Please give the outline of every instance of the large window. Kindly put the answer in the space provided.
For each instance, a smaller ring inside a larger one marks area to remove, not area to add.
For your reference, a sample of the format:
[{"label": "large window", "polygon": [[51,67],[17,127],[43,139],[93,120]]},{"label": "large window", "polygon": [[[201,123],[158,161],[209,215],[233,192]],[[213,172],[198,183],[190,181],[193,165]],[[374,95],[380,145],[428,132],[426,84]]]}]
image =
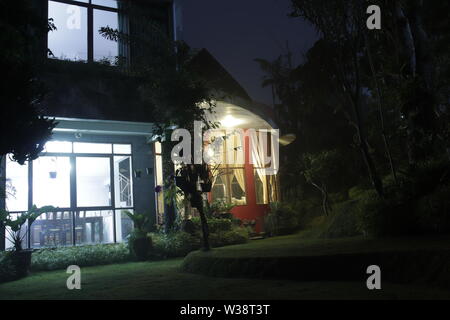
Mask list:
[{"label": "large window", "polygon": [[206,150],[207,154],[211,157],[210,161],[213,174],[212,201],[218,200],[237,205],[247,205],[246,192],[246,183],[244,166],[244,162],[242,142],[242,138],[238,132],[228,132],[221,130],[216,130],[209,138],[210,144]]},{"label": "large window", "polygon": [[164,194],[162,188],[164,184],[163,171],[162,144],[159,142],[155,142],[154,146],[155,160],[155,184],[159,190],[155,190],[156,203],[157,213],[157,224],[163,224],[164,208]]},{"label": "large window", "polygon": [[231,167],[225,166],[215,170],[215,176],[213,182],[212,193],[212,197],[213,201],[219,200],[227,203],[231,203],[235,205],[246,205],[247,201],[246,198],[245,173],[243,167]]},{"label": "large window", "polygon": [[8,210],[15,212],[16,217],[26,210],[33,204],[39,207],[49,205],[57,207],[58,212],[50,212],[42,215],[31,225],[30,234],[23,246],[35,248],[98,243],[108,243],[124,241],[134,228],[132,222],[124,212],[133,210],[132,149],[130,144],[89,143],[64,141],[51,141],[46,144],[43,154],[37,159],[28,164],[22,166],[8,159],[6,167],[6,174],[9,193],[6,202]]},{"label": "large window", "polygon": [[90,61],[104,61],[110,63],[114,63],[116,58],[119,54],[118,50],[119,46],[117,42],[108,40],[100,35],[99,30],[103,27],[109,27],[113,29],[119,29],[119,24],[118,3],[114,0],[85,0],[79,1],[55,0],[53,1],[48,1],[48,17],[52,19],[57,29],[49,33],[48,38],[48,46],[54,57],[58,59]]}]

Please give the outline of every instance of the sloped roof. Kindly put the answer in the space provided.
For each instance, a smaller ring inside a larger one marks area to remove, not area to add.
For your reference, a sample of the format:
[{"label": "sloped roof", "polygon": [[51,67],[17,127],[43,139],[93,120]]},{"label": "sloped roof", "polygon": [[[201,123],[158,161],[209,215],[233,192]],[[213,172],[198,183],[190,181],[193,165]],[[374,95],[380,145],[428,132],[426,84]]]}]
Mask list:
[{"label": "sloped roof", "polygon": [[191,66],[196,73],[206,80],[209,86],[213,89],[219,90],[232,96],[237,96],[248,100],[252,100],[245,90],[231,75],[217,60],[208,50],[203,48],[195,56],[191,61]]}]

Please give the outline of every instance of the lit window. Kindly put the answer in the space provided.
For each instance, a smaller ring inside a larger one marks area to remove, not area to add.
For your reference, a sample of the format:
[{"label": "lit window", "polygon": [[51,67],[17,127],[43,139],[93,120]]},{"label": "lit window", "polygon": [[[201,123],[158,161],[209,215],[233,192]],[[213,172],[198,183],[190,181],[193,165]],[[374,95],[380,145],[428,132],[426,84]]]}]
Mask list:
[{"label": "lit window", "polygon": [[87,18],[88,13],[86,8],[80,6],[50,1],[48,10],[49,18],[52,18],[57,29],[48,33],[48,46],[54,57],[58,59],[69,60],[88,60],[88,47]]},{"label": "lit window", "polygon": [[114,176],[115,196],[116,208],[129,208],[133,206],[132,187],[132,162],[130,156],[114,156]]},{"label": "lit window", "polygon": [[98,32],[101,27],[109,27],[113,29],[118,29],[118,16],[117,12],[113,12],[95,9],[94,12],[94,61],[101,61],[108,62],[113,65],[118,54],[118,43],[105,38]]},{"label": "lit window", "polygon": [[76,175],[77,207],[102,207],[111,206],[111,184],[110,159],[106,157],[76,157]]},{"label": "lit window", "polygon": [[117,42],[107,39],[100,35],[99,30],[103,27],[109,27],[113,29],[119,29],[118,6],[117,1],[109,0],[89,0],[79,1],[74,4],[67,3],[66,1],[53,0],[48,2],[48,17],[52,19],[57,29],[48,33],[48,46],[54,58],[67,60],[96,61],[104,61],[111,64],[115,62],[115,58],[119,55]]},{"label": "lit window", "polygon": [[[163,187],[164,183],[163,172],[162,147],[161,143],[157,142],[156,141],[154,145],[155,157],[155,182],[156,186]],[[162,187],[156,194],[156,202],[158,217],[158,223],[162,223],[163,219],[164,209],[164,195]]]},{"label": "lit window", "polygon": [[50,141],[45,144],[45,146],[43,152],[46,153],[71,153],[72,151],[72,143],[67,141]]},{"label": "lit window", "polygon": [[83,143],[75,142],[73,148],[74,146],[74,153],[80,153],[101,154],[111,154],[112,152],[112,145],[110,144],[94,143]]},{"label": "lit window", "polygon": [[117,8],[118,6],[116,5],[118,5],[116,0],[91,0],[92,2],[92,4],[108,7],[113,8]]},{"label": "lit window", "polygon": [[243,167],[232,168],[224,166],[219,169],[215,171],[215,178],[213,179],[212,196],[213,201],[219,200],[236,205],[246,205],[246,201],[245,172]]},{"label": "lit window", "polygon": [[33,161],[33,204],[39,207],[51,205],[56,207],[65,208],[70,208],[70,174],[71,172],[70,157],[59,157],[43,156]]},{"label": "lit window", "polygon": [[6,186],[5,190],[6,194],[6,209],[10,211],[26,211],[28,208],[28,163],[21,165],[16,162],[11,160],[7,156],[6,165]]},{"label": "lit window", "polygon": [[114,144],[113,148],[114,154],[131,154],[131,145],[127,144]]}]

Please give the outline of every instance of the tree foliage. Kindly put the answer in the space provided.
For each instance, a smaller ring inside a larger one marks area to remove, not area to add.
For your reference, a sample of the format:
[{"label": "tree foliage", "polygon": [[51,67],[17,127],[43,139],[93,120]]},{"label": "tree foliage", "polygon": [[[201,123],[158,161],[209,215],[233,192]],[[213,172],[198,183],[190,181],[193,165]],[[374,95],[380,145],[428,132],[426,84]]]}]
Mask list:
[{"label": "tree foliage", "polygon": [[36,15],[29,1],[21,0],[17,1],[1,1],[0,6],[0,26],[1,30],[0,39],[2,46],[0,53],[0,67],[4,81],[0,87],[1,104],[0,109],[0,134],[2,138],[0,144],[0,157],[11,153],[12,159],[22,164],[26,161],[35,159],[42,150],[46,141],[50,138],[55,122],[42,116],[42,101],[46,91],[36,74],[38,62],[34,54],[35,39],[53,29],[51,21],[42,23]]}]

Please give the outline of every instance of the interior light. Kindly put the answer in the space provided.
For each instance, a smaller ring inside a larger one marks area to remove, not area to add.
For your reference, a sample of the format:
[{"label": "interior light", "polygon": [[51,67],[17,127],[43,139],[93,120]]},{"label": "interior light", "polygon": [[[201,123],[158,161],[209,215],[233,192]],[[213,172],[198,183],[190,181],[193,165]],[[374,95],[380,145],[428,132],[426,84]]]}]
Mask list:
[{"label": "interior light", "polygon": [[220,121],[220,122],[223,127],[230,128],[238,126],[244,123],[245,121],[241,119],[238,119],[234,117],[231,115],[227,115],[224,119]]}]

